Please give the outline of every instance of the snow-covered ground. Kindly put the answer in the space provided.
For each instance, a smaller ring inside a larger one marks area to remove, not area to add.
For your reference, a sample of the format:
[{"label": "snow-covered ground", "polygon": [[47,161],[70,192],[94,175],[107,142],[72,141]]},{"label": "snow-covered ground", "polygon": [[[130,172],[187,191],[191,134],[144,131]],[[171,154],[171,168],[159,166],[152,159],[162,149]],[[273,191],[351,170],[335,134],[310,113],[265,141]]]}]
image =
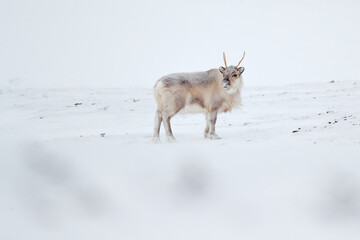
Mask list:
[{"label": "snow-covered ground", "polygon": [[168,144],[162,134],[163,143],[155,145],[151,142],[155,105],[151,89],[23,89],[7,87],[0,88],[0,147],[1,151],[0,172],[0,239],[227,239],[358,239],[360,229],[360,81],[337,81],[333,82],[308,83],[283,86],[245,87],[243,93],[243,108],[218,117],[217,132],[221,140],[203,139],[204,115],[179,115],[172,120],[173,130],[178,143]]}]

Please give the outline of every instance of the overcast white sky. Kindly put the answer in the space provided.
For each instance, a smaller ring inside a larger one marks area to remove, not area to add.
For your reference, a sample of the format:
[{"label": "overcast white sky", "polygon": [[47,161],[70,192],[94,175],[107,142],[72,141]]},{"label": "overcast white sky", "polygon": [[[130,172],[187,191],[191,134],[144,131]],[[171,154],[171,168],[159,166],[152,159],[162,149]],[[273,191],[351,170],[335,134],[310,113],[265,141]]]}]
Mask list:
[{"label": "overcast white sky", "polygon": [[100,0],[96,1],[68,0],[38,1],[0,0],[0,85],[7,85],[10,80],[22,86],[43,87],[118,87],[133,86],[152,87],[155,81],[164,74],[175,72],[200,71],[222,66],[222,50],[226,52],[229,63],[236,64],[245,49],[247,54],[243,63],[244,69],[245,85],[269,85],[308,81],[360,80],[359,62],[360,52],[360,3],[356,1],[315,0],[289,1],[282,0],[266,1],[193,1],[180,0],[170,1],[147,1],[143,0],[121,1]]}]

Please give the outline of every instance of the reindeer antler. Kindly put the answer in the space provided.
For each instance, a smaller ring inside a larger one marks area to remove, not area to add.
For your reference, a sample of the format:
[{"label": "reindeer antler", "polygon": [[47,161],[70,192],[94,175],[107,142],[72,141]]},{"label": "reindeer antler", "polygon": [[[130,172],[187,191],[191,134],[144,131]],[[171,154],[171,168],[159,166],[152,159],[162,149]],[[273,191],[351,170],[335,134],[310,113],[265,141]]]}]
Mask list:
[{"label": "reindeer antler", "polygon": [[243,56],[236,67],[237,68],[240,64],[241,63],[245,56],[245,52],[244,50]]},{"label": "reindeer antler", "polygon": [[223,59],[225,64],[225,68],[227,68],[227,65],[225,53],[223,51]]}]

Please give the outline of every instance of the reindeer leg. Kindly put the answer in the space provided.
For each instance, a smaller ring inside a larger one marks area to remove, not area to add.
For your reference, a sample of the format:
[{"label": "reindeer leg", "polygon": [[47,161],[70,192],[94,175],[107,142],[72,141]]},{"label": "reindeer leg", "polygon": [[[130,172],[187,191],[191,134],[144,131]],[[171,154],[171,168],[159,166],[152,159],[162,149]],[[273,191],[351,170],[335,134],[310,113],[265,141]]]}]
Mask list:
[{"label": "reindeer leg", "polygon": [[209,127],[210,129],[209,124],[208,117],[208,113],[205,114],[206,122],[206,126],[204,132],[204,136],[206,139],[209,132]]},{"label": "reindeer leg", "polygon": [[171,118],[182,109],[185,105],[185,100],[184,93],[180,92],[176,92],[176,93],[172,95],[173,99],[170,99],[165,105],[165,107],[162,113],[162,117],[164,126],[165,127],[166,137],[168,142],[174,142],[176,141],[173,135],[170,122]]},{"label": "reindeer leg", "polygon": [[167,115],[169,114],[163,113],[162,117],[163,119],[163,123],[165,128],[166,136],[168,142],[175,142],[175,139],[172,132],[170,122],[171,116]]},{"label": "reindeer leg", "polygon": [[217,111],[214,111],[207,114],[207,123],[209,126],[209,131],[207,135],[206,134],[206,138],[215,139],[221,139],[215,132],[215,126],[217,118]]},{"label": "reindeer leg", "polygon": [[159,143],[160,141],[159,136],[160,128],[162,120],[162,114],[160,110],[157,110],[155,114],[155,115],[154,132],[152,141],[155,143]]}]

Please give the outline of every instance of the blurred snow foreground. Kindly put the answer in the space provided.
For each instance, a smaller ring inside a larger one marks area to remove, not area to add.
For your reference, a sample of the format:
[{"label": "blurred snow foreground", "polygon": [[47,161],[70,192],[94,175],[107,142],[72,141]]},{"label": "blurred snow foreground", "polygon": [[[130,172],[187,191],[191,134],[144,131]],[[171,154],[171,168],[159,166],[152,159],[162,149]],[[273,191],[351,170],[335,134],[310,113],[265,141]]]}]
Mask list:
[{"label": "blurred snow foreground", "polygon": [[341,82],[291,85],[280,87],[245,88],[243,97],[244,107],[229,114],[219,116],[217,130],[222,139],[217,141],[203,139],[202,134],[205,122],[203,115],[190,115],[178,116],[173,119],[173,129],[178,143],[153,145],[151,139],[155,106],[151,90],[139,89],[63,89],[43,90],[2,88],[0,92],[0,146],[1,150],[0,173],[0,239],[236,239],[359,239],[360,228],[360,82],[346,81]]}]

